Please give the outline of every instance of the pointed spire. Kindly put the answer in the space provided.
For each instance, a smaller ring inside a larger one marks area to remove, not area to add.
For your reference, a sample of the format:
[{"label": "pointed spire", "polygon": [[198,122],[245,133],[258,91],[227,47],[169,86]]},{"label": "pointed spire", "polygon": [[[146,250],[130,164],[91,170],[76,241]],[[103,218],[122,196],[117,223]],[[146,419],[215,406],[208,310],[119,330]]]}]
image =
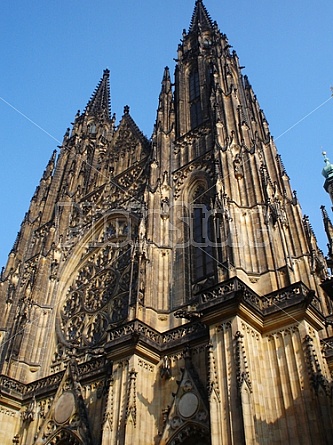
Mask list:
[{"label": "pointed spire", "polygon": [[111,111],[110,106],[110,92],[109,77],[110,71],[106,68],[103,73],[103,76],[100,81],[98,85],[90,99],[85,109],[85,113],[90,114],[105,114],[107,118],[110,118]]},{"label": "pointed spire", "polygon": [[161,91],[159,97],[159,110],[161,107],[164,100],[165,102],[165,96],[171,96],[171,101],[172,99],[172,85],[169,68],[165,67],[161,84]]},{"label": "pointed spire", "polygon": [[171,81],[169,67],[165,67],[163,75],[162,84],[162,92],[169,92],[171,88]]},{"label": "pointed spire", "polygon": [[137,125],[133,119],[130,114],[130,107],[126,104],[124,107],[124,112],[121,120],[119,126],[119,128],[124,124],[129,126],[135,136],[140,140],[141,140],[144,145],[146,146],[150,145],[147,138],[140,129]]},{"label": "pointed spire", "polygon": [[323,219],[324,226],[328,241],[327,248],[328,246],[328,256],[331,261],[333,258],[333,226],[331,221],[326,210],[325,206],[321,206],[322,215]]},{"label": "pointed spire", "polygon": [[192,17],[189,29],[189,33],[197,31],[198,29],[205,30],[209,30],[213,29],[213,24],[210,16],[207,10],[202,1],[203,0],[196,0],[195,7]]},{"label": "pointed spire", "polygon": [[174,123],[174,107],[173,98],[172,85],[169,68],[165,67],[163,75],[162,82],[161,91],[159,97],[158,113],[155,128],[159,128],[161,130],[166,133],[170,132]]}]

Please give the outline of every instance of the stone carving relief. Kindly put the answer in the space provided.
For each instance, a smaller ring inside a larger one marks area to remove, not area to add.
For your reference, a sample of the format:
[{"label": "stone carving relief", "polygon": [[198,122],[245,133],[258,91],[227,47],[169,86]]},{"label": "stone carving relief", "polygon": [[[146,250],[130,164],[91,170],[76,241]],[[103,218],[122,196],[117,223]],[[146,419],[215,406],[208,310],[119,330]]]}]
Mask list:
[{"label": "stone carving relief", "polygon": [[137,372],[133,369],[131,369],[129,373],[128,391],[126,408],[125,421],[126,423],[131,422],[132,422],[134,427],[136,427],[137,407],[137,393],[136,388]]},{"label": "stone carving relief", "polygon": [[322,390],[328,397],[330,394],[330,386],[327,378],[324,374],[316,349],[313,338],[306,334],[304,341],[307,357],[307,361],[308,371],[311,383],[317,395]]},{"label": "stone carving relief", "polygon": [[0,408],[0,413],[5,415],[7,416],[14,417],[16,416],[14,411],[12,411],[8,409],[1,407]]},{"label": "stone carving relief", "polygon": [[209,419],[209,415],[207,407],[207,403],[206,394],[198,388],[202,388],[202,384],[199,379],[191,360],[191,352],[188,347],[183,352],[185,360],[185,368],[182,368],[182,374],[181,379],[177,382],[178,388],[176,393],[173,393],[173,403],[162,410],[161,424],[163,429],[160,433],[161,438],[159,443],[178,444],[182,443],[195,429],[198,433],[198,437],[205,437],[208,431]]},{"label": "stone carving relief", "polygon": [[23,422],[27,422],[28,423],[32,422],[35,418],[35,415],[37,406],[36,401],[34,395],[31,401],[24,411],[21,414],[21,415]]},{"label": "stone carving relief", "polygon": [[167,379],[171,378],[172,373],[171,368],[171,361],[170,359],[166,354],[163,358],[161,367],[160,368],[160,375],[162,379]]},{"label": "stone carving relief", "polygon": [[28,296],[29,296],[33,287],[35,283],[37,273],[38,257],[34,257],[28,261],[24,264],[24,268],[20,284],[21,288],[27,297]]},{"label": "stone carving relief", "polygon": [[193,323],[189,324],[174,329],[163,334],[162,341],[163,344],[169,343],[174,341],[178,341],[185,337],[185,336],[205,331],[206,327],[202,323],[198,322]]},{"label": "stone carving relief", "polygon": [[260,334],[246,323],[244,322],[242,322],[241,325],[242,329],[246,334],[251,336],[251,337],[255,338],[255,340],[259,341],[260,339]]},{"label": "stone carving relief", "polygon": [[146,179],[144,173],[144,164],[141,162],[128,169],[120,175],[115,178],[117,183],[122,191],[129,191],[129,190],[133,193],[137,192],[145,181]]},{"label": "stone carving relief", "polygon": [[139,366],[145,370],[146,370],[152,373],[154,372],[154,366],[147,362],[141,359],[139,359],[138,362],[138,366]]},{"label": "stone carving relief", "polygon": [[245,348],[243,340],[244,336],[241,332],[237,331],[235,336],[236,346],[236,368],[237,382],[240,390],[245,382],[252,394],[252,385],[250,377],[248,365]]},{"label": "stone carving relief", "polygon": [[304,215],[303,220],[303,224],[308,244],[309,252],[309,260],[312,274],[316,274],[315,273],[319,276],[321,280],[325,280],[328,276],[327,268],[325,259],[322,252],[318,249],[317,240],[315,235],[311,224],[307,215]]},{"label": "stone carving relief", "polygon": [[178,199],[181,193],[182,188],[185,181],[192,172],[196,170],[199,170],[203,172],[206,172],[209,177],[212,178],[214,177],[214,171],[213,167],[214,165],[211,153],[207,153],[191,163],[186,165],[186,166],[175,171],[173,175],[174,189],[174,198]]},{"label": "stone carving relief", "polygon": [[[145,151],[141,149],[141,154],[139,151],[140,146],[140,142],[137,136],[133,132],[134,121],[130,124],[123,121],[120,127],[117,132],[117,139],[114,147],[110,157],[111,162],[118,162],[120,159],[125,157],[127,153],[129,154],[133,154],[136,152],[141,155],[141,157],[145,156]],[[136,126],[135,130],[140,132],[140,136],[142,137],[141,133]]]},{"label": "stone carving relief", "polygon": [[211,397],[213,392],[214,392],[219,403],[220,401],[221,403],[220,391],[218,381],[217,371],[216,367],[216,363],[213,346],[214,345],[210,344],[207,346],[208,356],[208,372],[207,387],[207,391],[209,398]]},{"label": "stone carving relief", "polygon": [[143,191],[146,182],[145,167],[145,159],[139,163],[127,169],[122,173],[116,176],[111,176],[109,182],[102,186],[95,192],[83,197],[80,203],[76,204],[73,208],[71,219],[72,232],[75,233],[81,226],[85,227],[95,221],[99,218],[109,214],[112,209],[121,208],[131,210],[134,204],[127,201],[132,200],[139,206],[142,200]]}]

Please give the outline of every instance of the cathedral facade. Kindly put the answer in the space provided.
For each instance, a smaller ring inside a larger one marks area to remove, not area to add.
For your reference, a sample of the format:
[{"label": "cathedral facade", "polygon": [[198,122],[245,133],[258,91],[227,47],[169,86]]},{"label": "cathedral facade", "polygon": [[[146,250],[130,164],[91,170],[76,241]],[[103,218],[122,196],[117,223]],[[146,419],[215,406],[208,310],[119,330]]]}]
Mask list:
[{"label": "cathedral facade", "polygon": [[35,193],[0,279],[0,444],[5,445],[134,445],[333,444],[332,401],[333,339],[328,320],[331,309],[326,261],[319,249],[310,222],[301,209],[248,78],[242,74],[239,59],[201,1],[196,1],[188,32],[184,31],[178,50],[174,80],[165,67],[152,139],[148,140],[137,127],[127,105],[119,124],[110,110],[109,70],[105,70],[83,113],[78,112],[59,149],[53,153]]}]

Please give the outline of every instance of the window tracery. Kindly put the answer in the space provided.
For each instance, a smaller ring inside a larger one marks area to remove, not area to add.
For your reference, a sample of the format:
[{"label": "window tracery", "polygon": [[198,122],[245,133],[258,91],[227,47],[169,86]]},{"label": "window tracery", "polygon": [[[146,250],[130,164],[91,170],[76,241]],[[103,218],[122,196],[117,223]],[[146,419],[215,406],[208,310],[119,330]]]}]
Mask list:
[{"label": "window tracery", "polygon": [[123,321],[127,316],[130,294],[136,287],[137,268],[136,261],[132,259],[132,244],[129,242],[121,247],[114,245],[105,245],[90,256],[80,268],[68,289],[65,300],[60,310],[60,341],[80,349],[98,346],[104,339],[108,328]]},{"label": "window tracery", "polygon": [[189,80],[189,91],[190,113],[191,129],[194,129],[202,123],[202,112],[201,108],[200,89],[200,82],[199,73],[196,69],[190,73]]},{"label": "window tracery", "polygon": [[206,188],[202,185],[198,185],[192,195],[191,204],[191,254],[192,282],[195,283],[214,274],[214,265],[215,261],[214,254],[214,246],[213,225],[212,214]]}]

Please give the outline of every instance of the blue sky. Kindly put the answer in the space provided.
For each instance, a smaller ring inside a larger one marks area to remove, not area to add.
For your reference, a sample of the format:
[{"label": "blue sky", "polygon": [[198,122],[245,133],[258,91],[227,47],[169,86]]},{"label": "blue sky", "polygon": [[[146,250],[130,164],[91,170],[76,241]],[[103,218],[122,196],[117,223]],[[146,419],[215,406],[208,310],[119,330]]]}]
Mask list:
[{"label": "blue sky", "polygon": [[[130,107],[132,116],[143,132],[149,137],[152,132],[164,67],[169,66],[173,71],[177,48],[184,27],[188,29],[194,6],[194,0],[97,0],[93,2],[84,0],[13,0],[2,2],[0,21],[0,128],[1,132],[0,197],[0,266],[5,264],[24,215],[47,162],[79,109],[83,109],[106,67],[111,70],[111,94],[112,110],[119,120],[127,103]],[[237,53],[267,118],[293,187],[297,192],[304,214],[309,215],[321,248],[327,253],[319,206],[323,203],[330,212],[331,202],[322,187],[324,181],[321,175],[323,165],[322,150],[326,150],[333,160],[333,105],[330,88],[333,83],[333,0],[232,0],[206,0],[205,5],[222,32],[226,34]]]}]

